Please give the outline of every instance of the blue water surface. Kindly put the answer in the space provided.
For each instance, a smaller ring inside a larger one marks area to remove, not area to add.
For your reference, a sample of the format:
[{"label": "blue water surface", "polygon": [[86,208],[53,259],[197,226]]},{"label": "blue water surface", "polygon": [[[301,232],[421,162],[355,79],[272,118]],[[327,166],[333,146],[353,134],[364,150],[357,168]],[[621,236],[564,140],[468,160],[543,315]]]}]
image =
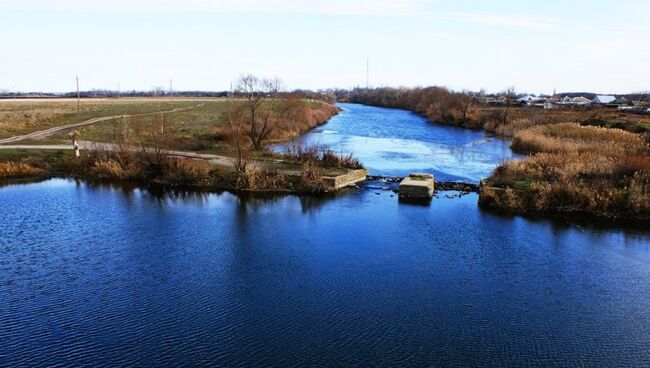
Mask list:
[{"label": "blue water surface", "polygon": [[[479,209],[475,193],[454,199],[441,192],[428,206],[400,203],[392,192],[372,189],[346,190],[335,197],[292,196],[249,198],[230,194],[154,193],[143,189],[55,179],[33,184],[0,187],[0,367],[69,366],[211,366],[234,367],[352,366],[415,367],[446,366],[587,366],[592,367],[647,366],[650,358],[650,234],[647,229],[600,228],[586,223],[504,216]],[[482,133],[432,125],[405,111],[380,109],[376,114],[394,114],[394,120],[414,121],[416,126],[390,127],[382,123],[372,130],[371,113],[362,107],[360,125],[368,125],[365,136],[349,134],[353,121],[343,115],[322,129],[336,129],[338,134],[313,133],[345,141],[395,139],[401,153],[410,142],[419,147],[447,147],[456,175],[433,165],[427,166],[441,175],[477,180],[488,172],[500,154],[509,155],[506,144],[484,138]],[[393,174],[421,158],[396,163],[375,161]],[[460,156],[451,153],[463,147],[483,147]],[[474,169],[464,173],[460,161]],[[477,164],[471,157],[485,157]],[[345,106],[351,114],[357,106]]]},{"label": "blue water surface", "polygon": [[351,153],[361,161],[372,175],[404,176],[412,172],[425,172],[433,174],[438,179],[444,181],[456,181],[477,182],[488,176],[497,165],[505,160],[517,157],[509,148],[510,142],[487,135],[481,131],[433,124],[419,115],[404,110],[381,108],[355,104],[342,103],[338,105],[344,110],[328,122],[297,139],[298,143],[323,145],[343,153]]}]

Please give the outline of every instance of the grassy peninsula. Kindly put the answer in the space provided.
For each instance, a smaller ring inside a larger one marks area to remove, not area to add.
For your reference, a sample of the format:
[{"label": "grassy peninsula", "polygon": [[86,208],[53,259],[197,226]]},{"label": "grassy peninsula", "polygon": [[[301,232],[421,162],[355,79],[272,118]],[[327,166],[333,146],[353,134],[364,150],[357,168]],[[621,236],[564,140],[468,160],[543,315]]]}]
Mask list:
[{"label": "grassy peninsula", "polygon": [[[268,149],[268,143],[288,141],[325,122],[339,112],[338,108],[325,100],[317,100],[293,93],[282,93],[268,81],[246,76],[242,80],[242,89],[225,98],[184,98],[180,99],[142,98],[82,100],[79,106],[75,100],[64,99],[0,101],[0,139],[9,139],[0,150],[0,179],[57,176],[65,176],[89,179],[142,182],[147,185],[245,191],[321,192],[327,189],[324,179],[362,168],[361,164],[349,155],[341,155],[320,147],[293,146],[282,154]],[[82,147],[78,158],[73,153],[71,139]],[[83,122],[107,117],[107,119],[87,124]]]}]

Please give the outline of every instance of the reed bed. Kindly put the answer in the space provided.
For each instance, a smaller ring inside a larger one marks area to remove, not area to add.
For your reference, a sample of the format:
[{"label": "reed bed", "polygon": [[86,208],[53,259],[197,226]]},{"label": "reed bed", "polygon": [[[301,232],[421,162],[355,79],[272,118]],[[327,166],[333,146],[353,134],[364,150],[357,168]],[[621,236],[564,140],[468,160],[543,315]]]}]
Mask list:
[{"label": "reed bed", "polygon": [[536,126],[514,133],[513,149],[534,154],[525,159],[508,161],[498,167],[482,188],[480,195],[480,204],[507,210],[564,213],[581,213],[608,218],[650,219],[650,159],[649,148],[642,136],[617,129],[587,126],[571,123]]}]

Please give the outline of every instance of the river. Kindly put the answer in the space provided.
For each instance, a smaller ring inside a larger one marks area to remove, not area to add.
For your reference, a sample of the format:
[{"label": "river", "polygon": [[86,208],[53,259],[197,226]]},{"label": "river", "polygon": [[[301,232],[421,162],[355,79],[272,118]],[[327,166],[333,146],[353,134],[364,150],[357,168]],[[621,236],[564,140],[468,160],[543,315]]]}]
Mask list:
[{"label": "river", "polygon": [[[650,234],[639,230],[598,227],[567,222],[503,216],[478,209],[475,193],[454,199],[441,195],[426,206],[399,203],[392,192],[367,189],[345,191],[333,198],[286,196],[267,198],[241,198],[229,193],[156,193],[136,188],[55,179],[33,184],[4,186],[0,191],[0,366],[178,366],[182,365],[239,366],[645,366],[650,360]],[[409,112],[345,105],[346,111],[305,138],[314,140],[326,135],[332,147],[358,153],[376,173],[399,174],[402,170],[423,169],[451,179],[480,180],[503,158],[511,156],[506,142],[484,137],[483,133],[431,125]],[[432,150],[449,156],[431,164],[416,153]],[[398,121],[420,124],[416,127],[384,125]],[[368,126],[364,134],[353,134],[356,124]],[[383,122],[378,116],[385,114],[392,118]],[[383,149],[381,142],[395,143]],[[363,142],[359,151],[353,141]],[[362,117],[374,116],[375,123]]]},{"label": "river", "polygon": [[510,142],[489,136],[480,131],[432,124],[422,117],[408,111],[367,106],[355,104],[338,104],[344,110],[325,125],[317,128],[299,138],[298,143],[322,145],[342,153],[352,153],[362,161],[372,175],[405,176],[414,171],[431,173],[438,179],[444,181],[476,182],[488,176],[497,164],[504,160],[519,157],[509,149]]}]

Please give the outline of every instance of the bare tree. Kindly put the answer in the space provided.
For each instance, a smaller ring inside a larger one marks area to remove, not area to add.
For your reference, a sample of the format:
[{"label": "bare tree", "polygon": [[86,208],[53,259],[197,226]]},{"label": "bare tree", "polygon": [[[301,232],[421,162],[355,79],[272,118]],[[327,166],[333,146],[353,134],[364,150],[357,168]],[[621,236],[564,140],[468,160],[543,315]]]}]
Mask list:
[{"label": "bare tree", "polygon": [[241,76],[237,84],[236,95],[242,97],[245,101],[247,119],[249,124],[249,128],[248,135],[255,150],[261,150],[263,142],[276,127],[278,123],[277,111],[278,97],[282,85],[280,79],[260,79],[250,74]]},{"label": "bare tree", "polygon": [[243,115],[241,105],[236,104],[235,97],[230,93],[227,98],[226,105],[225,117],[228,123],[228,138],[237,151],[237,160],[235,164],[236,171],[240,175],[245,174],[246,161],[244,155],[245,149],[243,140],[246,139],[244,113]]},{"label": "bare tree", "polygon": [[514,87],[509,87],[504,91],[500,94],[505,98],[505,107],[502,119],[502,124],[507,124],[508,120],[508,116],[511,105],[516,99],[516,91]]}]

